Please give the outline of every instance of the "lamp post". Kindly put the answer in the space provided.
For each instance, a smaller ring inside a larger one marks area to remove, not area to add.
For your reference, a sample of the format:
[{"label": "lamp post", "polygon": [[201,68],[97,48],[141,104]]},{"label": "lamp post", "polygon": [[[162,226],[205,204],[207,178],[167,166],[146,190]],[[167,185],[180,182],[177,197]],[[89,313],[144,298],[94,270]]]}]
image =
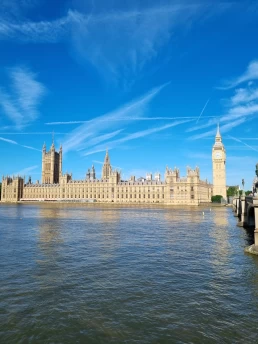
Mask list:
[{"label": "lamp post", "polygon": [[244,198],[245,194],[244,187],[245,183],[244,179],[242,179],[242,188],[243,186],[242,191],[242,195]]}]

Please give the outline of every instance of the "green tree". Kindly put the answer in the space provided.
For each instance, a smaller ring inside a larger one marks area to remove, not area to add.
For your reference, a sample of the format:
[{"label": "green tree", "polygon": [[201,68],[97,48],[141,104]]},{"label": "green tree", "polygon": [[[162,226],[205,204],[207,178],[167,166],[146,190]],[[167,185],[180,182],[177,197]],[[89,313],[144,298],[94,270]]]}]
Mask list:
[{"label": "green tree", "polygon": [[214,203],[221,203],[221,201],[223,197],[222,195],[215,195],[211,197],[211,201]]},{"label": "green tree", "polygon": [[[248,190],[246,191],[245,192],[246,197],[247,196],[251,193],[252,193],[252,191]],[[242,196],[243,191],[241,190],[239,190],[239,195]]]},{"label": "green tree", "polygon": [[228,197],[231,196],[236,196],[237,194],[237,187],[235,186],[230,186],[227,191],[227,195]]}]

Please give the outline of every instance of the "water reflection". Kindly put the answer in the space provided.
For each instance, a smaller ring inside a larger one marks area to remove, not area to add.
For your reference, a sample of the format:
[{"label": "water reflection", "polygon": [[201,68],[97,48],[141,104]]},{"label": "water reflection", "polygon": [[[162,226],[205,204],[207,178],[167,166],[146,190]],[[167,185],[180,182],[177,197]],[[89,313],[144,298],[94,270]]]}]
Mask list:
[{"label": "water reflection", "polygon": [[237,226],[230,209],[223,208],[213,209],[197,207],[190,208],[150,207],[114,207],[66,205],[24,205],[18,209],[0,206],[0,260],[1,264],[0,285],[0,308],[5,311],[0,314],[0,343],[26,342],[28,338],[38,343],[50,342],[112,343],[228,343],[245,342],[256,343],[256,330],[258,319],[257,293],[258,289],[258,259],[243,253],[247,233]]},{"label": "water reflection", "polygon": [[[62,241],[60,233],[60,230],[62,226],[61,224],[61,220],[63,212],[62,209],[56,208],[49,208],[41,207],[40,206],[36,224],[37,222],[39,237],[39,243],[43,244],[47,243],[49,244],[52,242],[60,242]],[[43,245],[45,250],[46,247],[55,247],[55,245]]]},{"label": "water reflection", "polygon": [[235,272],[230,265],[230,261],[232,249],[230,242],[229,229],[231,227],[228,220],[227,212],[225,212],[223,208],[219,208],[215,211],[211,212],[211,222],[210,226],[209,235],[211,239],[211,264],[213,268],[223,274],[223,278],[227,278],[229,274],[233,274]]}]

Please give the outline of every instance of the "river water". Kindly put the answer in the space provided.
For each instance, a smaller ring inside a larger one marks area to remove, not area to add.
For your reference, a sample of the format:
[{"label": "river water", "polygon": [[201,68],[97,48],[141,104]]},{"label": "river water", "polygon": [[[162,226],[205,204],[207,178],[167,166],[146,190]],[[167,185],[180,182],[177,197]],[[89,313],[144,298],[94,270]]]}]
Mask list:
[{"label": "river water", "polygon": [[252,235],[237,226],[231,208],[174,208],[159,207],[145,208],[111,206],[81,205],[22,204],[22,205],[0,205],[0,343],[144,343],[258,343],[258,258],[244,253],[244,247],[252,243]]}]

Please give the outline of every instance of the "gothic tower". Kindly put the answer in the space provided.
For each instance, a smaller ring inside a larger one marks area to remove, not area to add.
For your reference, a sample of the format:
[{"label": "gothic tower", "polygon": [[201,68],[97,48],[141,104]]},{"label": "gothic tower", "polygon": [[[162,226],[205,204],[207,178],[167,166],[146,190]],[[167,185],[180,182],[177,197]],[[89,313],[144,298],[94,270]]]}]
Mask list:
[{"label": "gothic tower", "polygon": [[102,169],[102,179],[108,180],[112,171],[111,164],[110,166],[110,161],[108,153],[108,151],[107,149],[105,158],[104,163]]},{"label": "gothic tower", "polygon": [[226,151],[222,142],[222,139],[220,133],[219,127],[218,125],[217,132],[215,139],[215,143],[213,146],[212,153],[213,175],[213,195],[222,195],[225,200],[227,198],[226,193]]},{"label": "gothic tower", "polygon": [[58,182],[59,182],[62,176],[62,145],[60,145],[59,154],[59,166],[58,170],[59,174],[59,178]]},{"label": "gothic tower", "polygon": [[43,146],[42,153],[42,183],[45,184],[58,184],[59,180],[62,175],[62,147],[61,145],[59,153],[55,151],[55,149],[54,142],[53,141],[49,152],[46,151],[46,147],[45,143]]}]

